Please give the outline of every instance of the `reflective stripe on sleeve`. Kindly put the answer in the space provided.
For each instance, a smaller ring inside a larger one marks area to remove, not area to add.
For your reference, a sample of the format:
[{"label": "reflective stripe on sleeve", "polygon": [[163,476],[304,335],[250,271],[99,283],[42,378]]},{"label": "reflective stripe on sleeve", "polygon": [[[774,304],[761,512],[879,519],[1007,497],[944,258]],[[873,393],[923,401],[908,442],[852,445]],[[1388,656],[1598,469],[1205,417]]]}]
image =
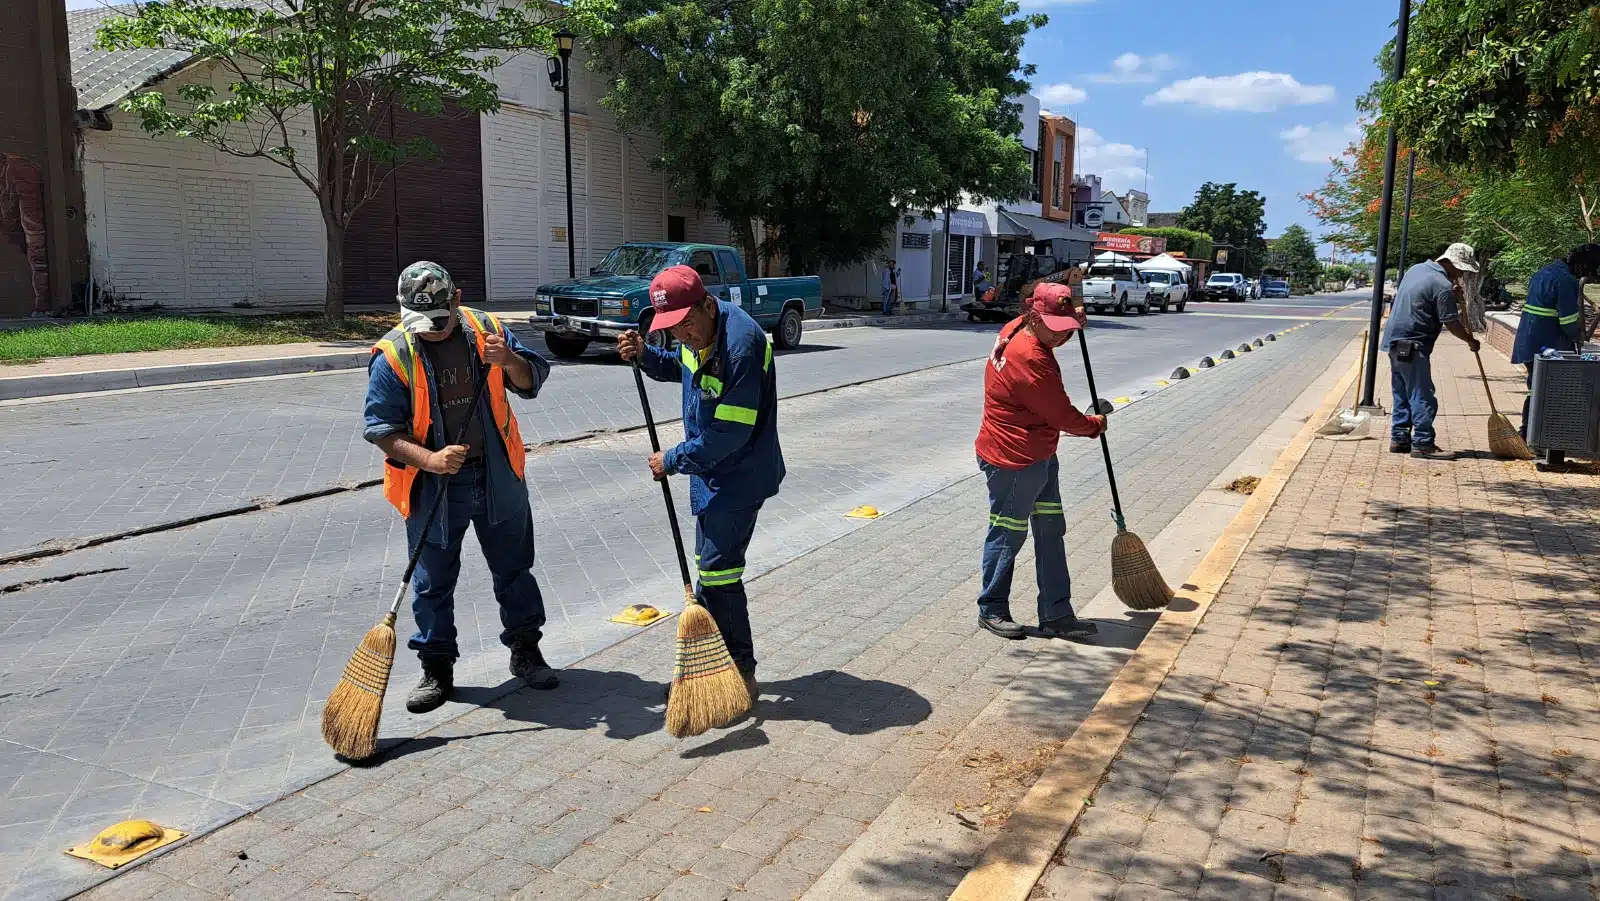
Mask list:
[{"label": "reflective stripe on sleeve", "polygon": [[715,411],[714,418],[753,426],[757,419],[757,411],[751,408],[727,404],[720,404]]},{"label": "reflective stripe on sleeve", "polygon": [[1564,325],[1572,324],[1578,322],[1581,314],[1575,313],[1567,316],[1560,317],[1559,324]]},{"label": "reflective stripe on sleeve", "polygon": [[735,568],[717,571],[707,571],[703,569],[699,571],[700,583],[703,587],[721,587],[733,584],[741,581],[744,567]]},{"label": "reflective stripe on sleeve", "polygon": [[1547,307],[1525,304],[1522,310],[1526,313],[1537,316],[1556,318],[1559,314],[1557,309]]}]

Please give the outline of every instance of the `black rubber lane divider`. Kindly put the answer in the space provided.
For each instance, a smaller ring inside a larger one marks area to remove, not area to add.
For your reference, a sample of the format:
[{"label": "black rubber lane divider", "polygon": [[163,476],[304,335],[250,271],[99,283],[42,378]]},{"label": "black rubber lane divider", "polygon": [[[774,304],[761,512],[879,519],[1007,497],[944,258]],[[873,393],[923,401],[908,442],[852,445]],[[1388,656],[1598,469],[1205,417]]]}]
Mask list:
[{"label": "black rubber lane divider", "polygon": [[125,571],[129,567],[111,567],[52,576],[8,585],[0,586],[0,594],[16,593],[45,585],[71,581],[79,578]]}]

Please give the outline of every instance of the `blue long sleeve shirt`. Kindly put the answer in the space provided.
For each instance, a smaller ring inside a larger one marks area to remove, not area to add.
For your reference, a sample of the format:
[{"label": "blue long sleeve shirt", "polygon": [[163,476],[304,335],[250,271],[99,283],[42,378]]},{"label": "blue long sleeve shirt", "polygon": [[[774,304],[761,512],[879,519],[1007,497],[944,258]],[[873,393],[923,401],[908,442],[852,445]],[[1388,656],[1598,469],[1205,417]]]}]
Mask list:
[{"label": "blue long sleeve shirt", "polygon": [[[368,365],[369,379],[364,409],[364,439],[374,443],[391,434],[410,434],[412,394],[383,353],[374,353]],[[511,469],[504,442],[495,426],[487,390],[473,412],[482,424],[487,443],[484,454],[490,522],[500,523],[520,514],[529,504],[525,483]],[[499,332],[510,350],[530,363],[533,384],[527,391],[516,386],[508,376],[505,381],[507,391],[525,399],[535,399],[550,373],[550,363],[520,342],[502,323]],[[423,519],[448,479],[425,471],[418,474],[412,514],[407,520],[409,539],[415,544]],[[417,353],[429,384],[430,428],[424,445],[431,450],[441,450],[447,443],[437,384],[427,353]],[[483,376],[482,363],[477,354],[470,326],[458,315],[457,327],[463,330],[473,348],[469,356],[475,386]],[[441,510],[426,538],[430,543],[444,545],[448,531],[448,505]]]},{"label": "blue long sleeve shirt", "polygon": [[1576,350],[1581,336],[1581,289],[1578,281],[1564,262],[1555,260],[1538,270],[1529,281],[1527,298],[1523,307],[1513,349],[1512,362],[1516,364],[1531,363],[1544,348],[1567,351]]},{"label": "blue long sleeve shirt", "polygon": [[744,309],[719,301],[716,338],[703,355],[682,346],[674,353],[647,344],[640,360],[641,369],[654,380],[682,384],[685,440],[664,453],[667,472],[691,476],[691,510],[695,514],[750,508],[777,494],[785,471],[777,430],[776,368],[766,334]]}]

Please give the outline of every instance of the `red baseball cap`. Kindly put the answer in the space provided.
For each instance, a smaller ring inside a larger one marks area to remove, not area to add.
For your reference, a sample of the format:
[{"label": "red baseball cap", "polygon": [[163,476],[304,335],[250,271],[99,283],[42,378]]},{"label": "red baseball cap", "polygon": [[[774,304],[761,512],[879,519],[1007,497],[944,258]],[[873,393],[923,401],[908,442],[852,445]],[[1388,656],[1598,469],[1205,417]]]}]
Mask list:
[{"label": "red baseball cap", "polygon": [[1036,313],[1047,328],[1059,332],[1068,332],[1078,330],[1084,327],[1083,313],[1072,303],[1073,292],[1069,285],[1048,282],[1036,286],[1028,308]]},{"label": "red baseball cap", "polygon": [[669,328],[678,324],[686,317],[690,309],[703,298],[709,295],[698,272],[688,265],[675,265],[664,270],[655,276],[650,284],[649,297],[655,311],[650,330],[655,331]]}]

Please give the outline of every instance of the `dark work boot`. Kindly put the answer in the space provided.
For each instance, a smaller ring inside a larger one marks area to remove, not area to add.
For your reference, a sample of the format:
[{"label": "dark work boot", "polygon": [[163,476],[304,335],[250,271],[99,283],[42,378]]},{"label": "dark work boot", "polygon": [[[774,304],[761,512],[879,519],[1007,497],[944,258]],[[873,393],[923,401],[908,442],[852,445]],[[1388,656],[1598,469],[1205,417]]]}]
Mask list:
[{"label": "dark work boot", "polygon": [[760,693],[759,685],[753,672],[745,672],[741,670],[742,675],[745,687],[749,694],[752,707],[758,702]]},{"label": "dark work boot", "polygon": [[1400,454],[1409,454],[1413,448],[1410,441],[1392,440],[1389,449],[1389,453]]},{"label": "dark work boot", "polygon": [[1087,637],[1097,634],[1098,628],[1094,623],[1083,620],[1071,612],[1063,616],[1052,620],[1042,621],[1039,625],[1039,631],[1047,637],[1065,639],[1074,639]]},{"label": "dark work boot", "polygon": [[539,636],[535,635],[513,636],[511,643],[510,671],[513,675],[522,679],[532,688],[540,690],[550,690],[558,687],[559,681],[557,674],[546,662],[539,648]]},{"label": "dark work boot", "polygon": [[1448,452],[1434,443],[1415,445],[1410,452],[1411,456],[1416,458],[1437,459],[1441,459],[1450,456]]},{"label": "dark work boot", "polygon": [[423,674],[418,684],[409,694],[406,701],[407,711],[416,714],[425,713],[438,708],[453,696],[453,662],[450,658],[433,657],[421,659]]},{"label": "dark work boot", "polygon": [[1021,625],[1012,620],[1010,616],[980,614],[979,623],[982,628],[1000,637],[1010,640],[1020,640],[1026,638],[1026,631]]}]

